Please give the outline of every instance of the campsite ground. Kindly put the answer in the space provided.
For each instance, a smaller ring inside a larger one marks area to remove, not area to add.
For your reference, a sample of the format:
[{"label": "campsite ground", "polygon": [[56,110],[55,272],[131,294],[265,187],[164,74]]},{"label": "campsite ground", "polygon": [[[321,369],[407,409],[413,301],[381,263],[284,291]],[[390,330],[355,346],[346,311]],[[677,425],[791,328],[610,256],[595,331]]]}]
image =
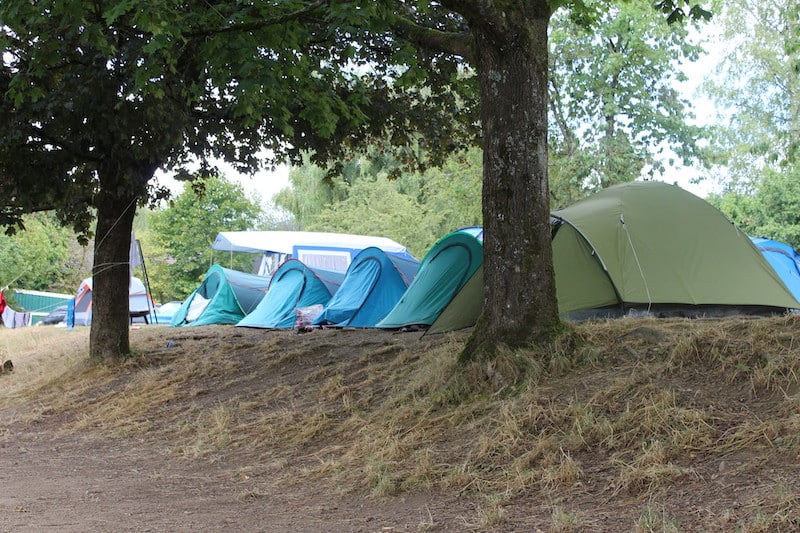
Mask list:
[{"label": "campsite ground", "polygon": [[87,331],[39,327],[26,330],[0,330],[0,358],[14,360],[15,372],[0,375],[0,531],[104,532],[109,531],[495,531],[794,531],[800,528],[800,473],[799,318],[684,320],[631,319],[581,324],[545,355],[525,352],[504,353],[496,362],[458,370],[453,361],[465,335],[441,336],[361,330],[294,333],[217,326],[173,329],[150,325],[131,332],[136,357],[114,368],[86,364]]}]

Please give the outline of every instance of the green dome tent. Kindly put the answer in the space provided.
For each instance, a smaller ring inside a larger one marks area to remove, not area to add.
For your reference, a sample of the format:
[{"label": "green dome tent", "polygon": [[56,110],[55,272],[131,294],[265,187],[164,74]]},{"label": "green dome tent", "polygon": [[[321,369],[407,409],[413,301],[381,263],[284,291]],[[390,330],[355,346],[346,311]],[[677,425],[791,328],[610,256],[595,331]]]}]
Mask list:
[{"label": "green dome tent", "polygon": [[[633,182],[608,188],[573,205],[553,213],[553,257],[559,312],[566,317],[620,316],[632,312],[665,315],[694,316],[726,314],[758,314],[781,313],[800,305],[748,237],[718,210],[705,201],[678,187],[660,182]],[[472,297],[457,297],[432,326],[430,332],[445,331],[473,325],[483,301],[482,279],[466,284],[471,287]]]},{"label": "green dome tent", "polygon": [[200,285],[183,303],[172,319],[170,326],[225,324],[236,324],[257,306],[265,294],[270,280],[269,278],[224,268],[215,264],[210,267]]},{"label": "green dome tent", "polygon": [[422,261],[416,276],[404,294],[387,316],[375,326],[379,328],[395,329],[411,326],[430,326],[458,292],[467,282],[482,263],[483,253],[481,241],[468,231],[457,231],[444,236],[432,246]]}]

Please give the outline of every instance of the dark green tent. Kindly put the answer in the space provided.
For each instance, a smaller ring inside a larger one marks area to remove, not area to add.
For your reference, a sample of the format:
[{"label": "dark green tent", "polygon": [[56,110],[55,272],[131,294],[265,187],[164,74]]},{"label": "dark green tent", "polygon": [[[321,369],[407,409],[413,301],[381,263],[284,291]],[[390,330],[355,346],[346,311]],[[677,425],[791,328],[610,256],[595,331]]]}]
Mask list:
[{"label": "dark green tent", "polygon": [[[562,315],[575,318],[598,316],[618,316],[631,313],[690,316],[742,313],[753,314],[780,313],[800,305],[746,234],[709,203],[676,186],[658,182],[634,182],[608,188],[571,206],[553,213],[553,257],[559,310]],[[441,331],[474,325],[475,308],[482,305],[482,289],[474,291],[473,300],[455,299],[430,331]],[[446,319],[448,328],[441,327]]]}]

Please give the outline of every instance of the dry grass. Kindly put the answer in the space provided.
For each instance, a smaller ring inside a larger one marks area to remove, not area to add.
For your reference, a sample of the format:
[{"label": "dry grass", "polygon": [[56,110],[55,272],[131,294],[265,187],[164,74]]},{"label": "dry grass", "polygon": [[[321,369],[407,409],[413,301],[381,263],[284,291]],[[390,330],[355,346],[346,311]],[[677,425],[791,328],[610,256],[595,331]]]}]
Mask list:
[{"label": "dry grass", "polygon": [[[33,420],[59,406],[51,406],[44,402],[36,401],[40,390],[57,391],[62,388],[59,384],[65,375],[73,375],[87,370],[88,350],[88,329],[76,332],[61,328],[36,327],[24,329],[0,329],[0,359],[12,361],[15,367],[12,375],[0,375],[0,405],[5,407],[24,408],[25,413],[18,415]],[[78,382],[74,385],[83,389],[89,387],[87,383]]]},{"label": "dry grass", "polygon": [[[171,452],[186,458],[225,459],[246,476],[262,476],[265,484],[334,481],[339,490],[386,498],[411,491],[434,490],[481,497],[477,522],[464,525],[476,529],[502,528],[510,520],[507,508],[526,501],[553,502],[538,511],[542,531],[584,531],[602,527],[597,511],[619,508],[630,531],[690,531],[694,522],[711,529],[734,527],[742,531],[787,531],[800,524],[798,480],[779,471],[800,461],[800,356],[798,317],[767,319],[687,320],[625,320],[576,324],[564,339],[545,350],[503,352],[496,360],[458,369],[455,361],[466,335],[424,337],[377,332],[326,331],[302,335],[218,327],[173,329],[153,327],[131,332],[137,355],[117,367],[87,365],[88,331],[33,328],[24,332],[0,329],[0,350],[18,366],[12,379],[0,376],[0,409],[5,423],[35,424],[48,417],[59,417],[62,431],[92,431],[110,437],[170,443]],[[678,491],[710,506],[702,516],[684,504],[667,505]],[[739,493],[718,487],[737,487],[754,478],[761,480],[756,489]],[[419,529],[435,530],[435,520],[423,519]],[[765,481],[761,475],[765,468],[774,473]]]}]

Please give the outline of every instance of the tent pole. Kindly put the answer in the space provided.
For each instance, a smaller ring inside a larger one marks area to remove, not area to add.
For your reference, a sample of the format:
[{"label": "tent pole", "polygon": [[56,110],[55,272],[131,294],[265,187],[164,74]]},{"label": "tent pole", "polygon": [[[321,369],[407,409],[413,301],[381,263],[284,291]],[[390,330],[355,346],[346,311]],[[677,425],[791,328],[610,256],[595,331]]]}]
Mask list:
[{"label": "tent pole", "polygon": [[151,304],[151,291],[142,249],[141,247],[140,240],[136,239],[136,247],[138,252],[139,258],[142,268],[145,288],[146,290],[146,297],[148,308],[149,313],[153,320],[153,324],[158,324],[158,319],[154,308]]}]

